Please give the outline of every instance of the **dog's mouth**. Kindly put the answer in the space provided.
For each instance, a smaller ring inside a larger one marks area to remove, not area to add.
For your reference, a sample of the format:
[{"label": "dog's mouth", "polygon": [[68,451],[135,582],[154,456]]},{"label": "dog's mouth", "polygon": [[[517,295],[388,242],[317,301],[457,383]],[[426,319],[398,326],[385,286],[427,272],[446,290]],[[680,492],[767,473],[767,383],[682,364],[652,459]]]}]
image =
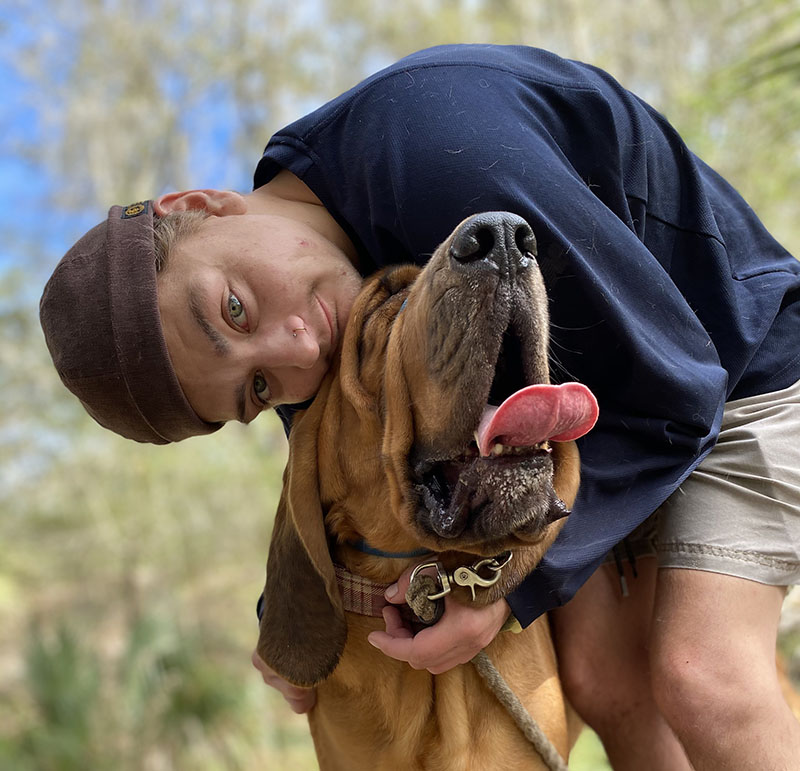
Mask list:
[{"label": "dog's mouth", "polygon": [[451,542],[492,544],[513,534],[526,541],[539,539],[548,525],[569,513],[552,488],[553,470],[550,442],[576,439],[590,430],[597,418],[597,402],[589,390],[579,383],[519,385],[528,382],[523,372],[524,353],[519,337],[506,333],[488,397],[471,441],[464,441],[464,450],[447,458],[430,458],[416,464],[413,487],[417,495],[417,523],[426,531]]},{"label": "dog's mouth", "polygon": [[[544,443],[530,447],[509,447],[495,443],[489,457],[481,457],[474,443],[461,455],[451,460],[435,462],[422,474],[421,482],[415,486],[419,495],[421,523],[440,538],[451,540],[458,538],[484,543],[521,531],[535,519],[542,524],[551,522],[569,513],[552,490],[552,465],[549,446]],[[532,501],[544,503],[534,508]]]}]

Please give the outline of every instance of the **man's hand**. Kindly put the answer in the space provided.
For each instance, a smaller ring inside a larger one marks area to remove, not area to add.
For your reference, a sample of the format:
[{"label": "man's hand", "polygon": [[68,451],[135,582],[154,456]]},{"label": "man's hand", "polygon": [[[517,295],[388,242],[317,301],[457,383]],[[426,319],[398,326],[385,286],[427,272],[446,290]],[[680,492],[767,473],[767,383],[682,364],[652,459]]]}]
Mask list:
[{"label": "man's hand", "polygon": [[255,650],[252,655],[252,662],[254,666],[261,674],[263,679],[266,684],[277,689],[282,695],[294,712],[300,714],[309,712],[314,706],[316,702],[316,690],[312,688],[305,688],[293,685],[281,677],[265,664]]},{"label": "man's hand", "polygon": [[[426,669],[432,674],[440,674],[460,664],[466,663],[494,639],[510,613],[510,608],[505,600],[500,600],[490,605],[469,607],[445,596],[445,611],[441,619],[434,625],[414,635],[410,630],[404,627],[398,610],[390,605],[383,609],[383,615],[386,626],[386,632],[372,632],[368,638],[369,642],[388,656],[408,663],[414,669]],[[395,604],[405,603],[405,593],[410,581],[411,568],[386,593],[386,600]]]}]

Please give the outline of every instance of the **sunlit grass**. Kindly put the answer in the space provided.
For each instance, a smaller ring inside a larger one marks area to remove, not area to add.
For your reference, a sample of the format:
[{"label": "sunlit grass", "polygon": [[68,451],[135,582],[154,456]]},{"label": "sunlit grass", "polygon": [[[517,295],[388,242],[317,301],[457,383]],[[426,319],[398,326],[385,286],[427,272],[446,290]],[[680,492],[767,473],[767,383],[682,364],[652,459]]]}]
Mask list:
[{"label": "sunlit grass", "polygon": [[603,747],[596,735],[590,729],[584,729],[571,753],[569,766],[572,771],[606,771],[610,769]]}]

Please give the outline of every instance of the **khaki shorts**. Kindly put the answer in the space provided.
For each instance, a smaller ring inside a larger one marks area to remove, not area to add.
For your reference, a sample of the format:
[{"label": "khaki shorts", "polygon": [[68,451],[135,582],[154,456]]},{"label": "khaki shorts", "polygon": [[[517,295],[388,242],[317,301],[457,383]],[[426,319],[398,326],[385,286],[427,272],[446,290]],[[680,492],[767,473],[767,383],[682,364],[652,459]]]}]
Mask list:
[{"label": "khaki shorts", "polygon": [[616,556],[657,556],[659,566],[703,570],[735,576],[773,585],[800,584],[800,386],[799,382],[787,389],[732,401],[726,404],[718,442],[711,452],[673,495],[615,551]]}]

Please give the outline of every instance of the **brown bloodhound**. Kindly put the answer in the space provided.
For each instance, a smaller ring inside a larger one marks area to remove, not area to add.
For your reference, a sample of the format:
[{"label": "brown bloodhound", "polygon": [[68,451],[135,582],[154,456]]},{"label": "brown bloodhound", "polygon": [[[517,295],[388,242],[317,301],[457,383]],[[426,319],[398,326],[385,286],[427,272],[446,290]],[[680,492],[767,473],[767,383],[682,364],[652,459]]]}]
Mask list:
[{"label": "brown bloodhound", "polygon": [[[347,771],[417,769],[537,769],[545,766],[472,667],[467,664],[435,676],[383,655],[366,641],[369,632],[383,627],[383,619],[363,614],[363,597],[350,598],[353,580],[383,588],[424,558],[405,556],[426,549],[450,570],[511,550],[514,556],[494,585],[476,593],[476,603],[490,603],[508,594],[532,570],[556,536],[577,492],[580,462],[572,439],[588,430],[597,415],[593,397],[579,384],[549,385],[547,298],[535,259],[536,243],[528,224],[512,214],[487,213],[463,221],[422,270],[407,266],[386,269],[367,281],[356,302],[344,336],[340,360],[326,378],[310,408],[294,417],[282,495],[271,541],[258,651],[267,664],[294,684],[318,687],[317,704],[308,717],[321,768]],[[563,757],[569,750],[566,712],[547,621],[544,616],[520,633],[501,632],[486,652]],[[470,591],[456,585],[453,597],[470,603]]]}]

